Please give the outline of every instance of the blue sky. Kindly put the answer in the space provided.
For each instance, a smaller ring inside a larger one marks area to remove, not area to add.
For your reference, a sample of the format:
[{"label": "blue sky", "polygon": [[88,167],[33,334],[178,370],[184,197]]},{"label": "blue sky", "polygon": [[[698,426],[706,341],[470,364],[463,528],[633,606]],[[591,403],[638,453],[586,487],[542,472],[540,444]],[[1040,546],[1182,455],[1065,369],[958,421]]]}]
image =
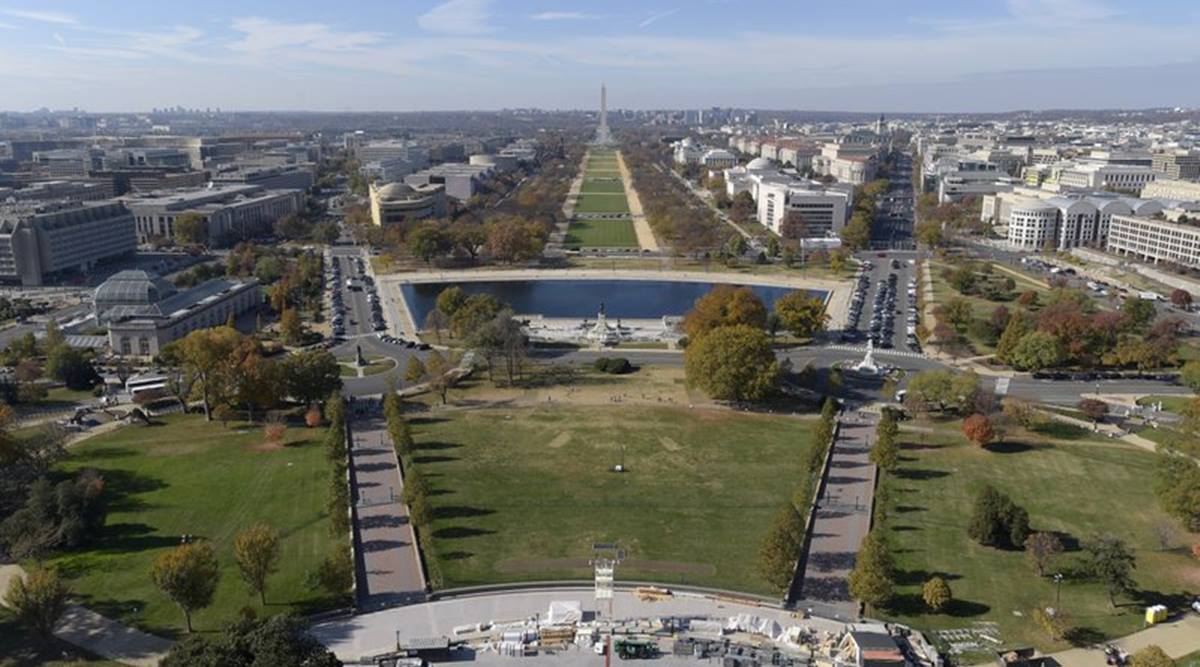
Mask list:
[{"label": "blue sky", "polygon": [[79,108],[97,111],[137,110],[176,105],[232,109],[385,110],[494,109],[506,107],[593,108],[600,80],[608,82],[612,108],[681,108],[711,105],[822,110],[951,112],[1023,109],[1200,105],[1200,4],[1192,0],[855,0],[836,2],[809,0],[618,0],[583,2],[540,0],[374,0],[357,2],[112,0],[83,2],[0,0],[0,109]]}]

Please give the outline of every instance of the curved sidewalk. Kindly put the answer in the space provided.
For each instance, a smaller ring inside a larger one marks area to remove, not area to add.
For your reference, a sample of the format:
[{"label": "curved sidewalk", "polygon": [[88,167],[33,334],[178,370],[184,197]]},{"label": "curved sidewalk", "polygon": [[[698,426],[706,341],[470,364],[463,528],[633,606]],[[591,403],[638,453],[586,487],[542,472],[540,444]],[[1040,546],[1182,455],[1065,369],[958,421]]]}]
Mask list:
[{"label": "curved sidewalk", "polygon": [[[170,649],[172,642],[108,618],[79,605],[69,605],[53,630],[55,637],[101,657],[135,667],[155,667]],[[6,592],[10,581],[15,577],[25,577],[25,571],[18,565],[0,565],[0,595]]]}]

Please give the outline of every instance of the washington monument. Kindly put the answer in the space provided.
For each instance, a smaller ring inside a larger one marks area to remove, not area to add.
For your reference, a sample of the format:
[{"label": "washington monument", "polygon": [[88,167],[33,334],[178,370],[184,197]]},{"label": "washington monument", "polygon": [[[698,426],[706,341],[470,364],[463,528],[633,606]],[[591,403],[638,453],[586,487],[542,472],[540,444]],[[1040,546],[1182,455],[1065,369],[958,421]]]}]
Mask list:
[{"label": "washington monument", "polygon": [[612,142],[607,120],[607,94],[606,85],[602,83],[600,90],[599,124],[597,130],[595,142],[601,144],[606,144]]}]

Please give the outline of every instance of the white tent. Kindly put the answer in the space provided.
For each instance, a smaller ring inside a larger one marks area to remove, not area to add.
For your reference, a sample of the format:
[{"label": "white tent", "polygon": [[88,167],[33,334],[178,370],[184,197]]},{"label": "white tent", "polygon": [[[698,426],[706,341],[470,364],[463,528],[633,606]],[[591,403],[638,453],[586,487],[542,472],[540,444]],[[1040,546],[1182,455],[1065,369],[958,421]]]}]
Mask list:
[{"label": "white tent", "polygon": [[546,617],[548,625],[567,625],[581,622],[583,618],[581,603],[578,601],[552,601],[549,606],[548,612]]}]

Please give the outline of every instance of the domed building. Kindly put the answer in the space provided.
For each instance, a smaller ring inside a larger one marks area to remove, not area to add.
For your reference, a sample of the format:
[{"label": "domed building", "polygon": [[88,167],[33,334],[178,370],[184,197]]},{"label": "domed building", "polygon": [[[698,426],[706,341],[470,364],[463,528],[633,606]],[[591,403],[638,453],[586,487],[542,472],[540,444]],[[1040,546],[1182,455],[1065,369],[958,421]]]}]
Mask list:
[{"label": "domed building", "polygon": [[104,321],[106,313],[119,306],[150,306],[177,293],[175,286],[155,273],[142,270],[124,270],[115,274],[102,283],[96,290],[93,298],[94,312],[98,321]]},{"label": "domed building", "polygon": [[770,159],[762,157],[756,157],[746,164],[746,171],[758,171],[773,170],[776,168],[774,164]]},{"label": "domed building", "polygon": [[383,184],[371,184],[369,191],[372,220],[375,225],[383,227],[428,218],[443,217],[446,213],[445,187],[440,184],[432,184],[413,186],[398,182]]}]

